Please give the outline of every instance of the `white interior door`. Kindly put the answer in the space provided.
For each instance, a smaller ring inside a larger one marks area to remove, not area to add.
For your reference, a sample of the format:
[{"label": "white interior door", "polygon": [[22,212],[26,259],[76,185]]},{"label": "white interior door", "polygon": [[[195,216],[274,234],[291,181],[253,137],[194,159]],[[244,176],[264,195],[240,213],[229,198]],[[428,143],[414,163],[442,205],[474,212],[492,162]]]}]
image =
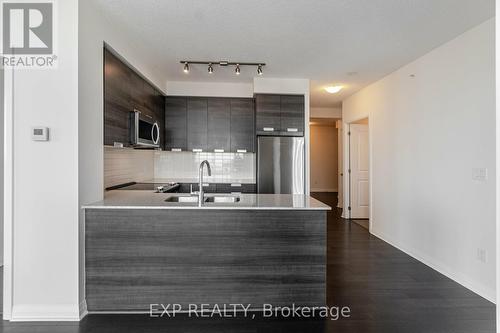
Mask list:
[{"label": "white interior door", "polygon": [[349,152],[350,172],[350,218],[358,218],[360,219],[369,218],[369,187],[369,138],[368,125],[356,124],[350,124],[350,131]]}]

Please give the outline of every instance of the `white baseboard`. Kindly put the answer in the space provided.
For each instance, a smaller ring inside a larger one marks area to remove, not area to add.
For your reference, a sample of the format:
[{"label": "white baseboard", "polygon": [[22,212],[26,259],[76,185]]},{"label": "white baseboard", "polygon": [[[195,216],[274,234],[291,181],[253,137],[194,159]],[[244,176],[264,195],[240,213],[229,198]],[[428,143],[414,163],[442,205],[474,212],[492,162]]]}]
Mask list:
[{"label": "white baseboard", "polygon": [[388,237],[378,232],[374,231],[373,226],[370,233],[419,261],[456,282],[480,296],[495,304],[496,304],[496,291],[483,286],[460,273],[456,272],[447,266],[426,255],[421,253],[417,250],[408,248],[392,240]]},{"label": "white baseboard", "polygon": [[79,319],[81,320],[88,315],[88,310],[86,301],[84,298],[84,300],[80,302],[79,307]]},{"label": "white baseboard", "polygon": [[36,304],[38,305],[14,305],[12,309],[11,321],[19,321],[17,322],[26,321],[80,321],[80,315],[78,305],[74,304],[50,305]]},{"label": "white baseboard", "polygon": [[334,188],[311,188],[310,192],[338,192],[338,189]]}]

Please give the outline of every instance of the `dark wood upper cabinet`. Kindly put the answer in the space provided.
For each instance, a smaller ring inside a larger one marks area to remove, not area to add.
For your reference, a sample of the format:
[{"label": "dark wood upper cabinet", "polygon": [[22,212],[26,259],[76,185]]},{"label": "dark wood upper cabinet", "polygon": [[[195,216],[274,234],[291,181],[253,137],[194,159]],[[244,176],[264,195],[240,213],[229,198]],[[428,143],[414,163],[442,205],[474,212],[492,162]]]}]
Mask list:
[{"label": "dark wood upper cabinet", "polygon": [[167,97],[165,100],[165,130],[164,134],[165,142],[164,146],[166,150],[183,151],[187,150],[187,97]]},{"label": "dark wood upper cabinet", "polygon": [[291,135],[295,134],[299,135],[303,135],[304,130],[305,112],[304,96],[300,95],[281,95],[281,131]]},{"label": "dark wood upper cabinet", "polygon": [[[121,143],[125,146],[130,146],[130,135],[129,131],[130,113],[135,110],[139,111],[157,122],[160,128],[160,133],[164,132],[164,108],[165,98],[160,92],[118,57],[105,47],[104,50],[104,145],[113,145],[116,143]],[[161,147],[163,147],[164,139],[162,134],[160,138]]]},{"label": "dark wood upper cabinet", "polygon": [[230,132],[231,128],[231,103],[230,99],[224,98],[209,98],[207,101],[207,133],[208,137],[207,146],[207,150],[213,152],[229,152],[231,148]]},{"label": "dark wood upper cabinet", "polygon": [[165,150],[199,150],[211,152],[221,151],[228,152],[255,152],[255,111],[253,98],[207,98],[185,97],[170,97],[166,97],[165,112]]},{"label": "dark wood upper cabinet", "polygon": [[269,95],[263,94],[261,95],[256,95],[256,131],[258,135],[276,135],[299,136],[303,136],[304,132],[305,110],[304,95]]},{"label": "dark wood upper cabinet", "polygon": [[154,98],[153,104],[155,116],[154,117],[157,122],[159,126],[160,132],[160,146],[163,150],[165,147],[165,134],[164,136],[165,130],[165,96],[159,91],[155,89],[154,92],[155,93]]},{"label": "dark wood upper cabinet", "polygon": [[208,120],[207,113],[207,98],[193,98],[189,97],[187,100],[187,149],[193,151],[207,151],[207,138],[208,140],[207,131]]},{"label": "dark wood upper cabinet", "polygon": [[230,122],[231,126],[231,132],[230,136],[231,140],[231,152],[246,152],[250,153],[255,151],[255,112],[253,99],[231,99],[231,118]]},{"label": "dark wood upper cabinet", "polygon": [[129,83],[130,77],[130,73],[129,68],[114,55],[106,49],[104,49],[104,145],[113,145],[118,142],[125,146],[129,146],[129,112],[132,111],[130,103],[131,96]]},{"label": "dark wood upper cabinet", "polygon": [[275,134],[280,131],[281,121],[281,97],[278,95],[257,95],[255,100],[256,106],[256,129],[258,134],[260,133]]}]

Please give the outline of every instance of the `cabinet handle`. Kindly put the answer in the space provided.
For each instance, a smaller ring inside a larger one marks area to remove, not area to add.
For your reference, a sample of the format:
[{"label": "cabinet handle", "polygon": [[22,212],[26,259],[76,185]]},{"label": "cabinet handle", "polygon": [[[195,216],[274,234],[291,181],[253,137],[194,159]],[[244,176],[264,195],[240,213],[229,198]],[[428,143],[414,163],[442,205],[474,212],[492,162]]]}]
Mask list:
[{"label": "cabinet handle", "polygon": [[194,153],[198,152],[202,152],[204,150],[200,149],[192,149],[192,152],[196,152]]},{"label": "cabinet handle", "polygon": [[211,185],[208,183],[203,183],[202,186],[204,187],[208,187]]},{"label": "cabinet handle", "polygon": [[236,195],[240,195],[243,193],[241,192],[232,192],[229,194]]},{"label": "cabinet handle", "polygon": [[233,183],[232,182],[231,187],[240,187],[243,185],[240,183]]},{"label": "cabinet handle", "polygon": [[245,149],[237,149],[237,153],[247,153],[247,150]]},{"label": "cabinet handle", "polygon": [[273,132],[274,130],[274,128],[270,127],[265,127],[264,126],[263,131],[268,132]]},{"label": "cabinet handle", "polygon": [[224,149],[214,149],[214,152],[217,153],[224,153]]},{"label": "cabinet handle", "polygon": [[182,152],[182,149],[180,148],[172,148],[171,151],[174,152]]},{"label": "cabinet handle", "polygon": [[287,128],[287,132],[298,132],[298,129],[296,128]]}]

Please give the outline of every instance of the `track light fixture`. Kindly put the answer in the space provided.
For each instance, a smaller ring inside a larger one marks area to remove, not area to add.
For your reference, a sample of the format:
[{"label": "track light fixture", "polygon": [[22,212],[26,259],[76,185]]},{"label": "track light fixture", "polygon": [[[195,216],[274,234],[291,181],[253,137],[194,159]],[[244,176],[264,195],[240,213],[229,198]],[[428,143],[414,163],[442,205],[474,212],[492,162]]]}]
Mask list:
[{"label": "track light fixture", "polygon": [[214,71],[213,65],[218,65],[222,67],[235,66],[235,74],[240,76],[241,72],[241,66],[257,66],[257,75],[263,75],[263,67],[267,64],[260,62],[261,63],[240,62],[218,61],[195,61],[183,60],[179,62],[184,65],[184,72],[189,74],[190,69],[190,65],[197,65],[199,64],[204,65],[208,65],[208,73],[213,75]]}]

